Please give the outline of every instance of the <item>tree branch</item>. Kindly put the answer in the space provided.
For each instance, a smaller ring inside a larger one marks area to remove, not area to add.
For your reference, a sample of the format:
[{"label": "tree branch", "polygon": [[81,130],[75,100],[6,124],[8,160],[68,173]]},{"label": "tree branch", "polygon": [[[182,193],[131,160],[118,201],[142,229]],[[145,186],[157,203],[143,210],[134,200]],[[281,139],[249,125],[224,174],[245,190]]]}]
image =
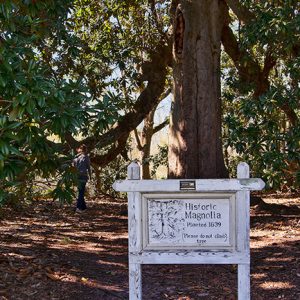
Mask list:
[{"label": "tree branch", "polygon": [[266,54],[264,62],[264,67],[262,73],[263,71],[264,76],[266,76],[268,77],[270,72],[276,64],[276,60],[273,56],[272,54],[273,52],[271,48],[269,47],[266,52]]},{"label": "tree branch", "polygon": [[127,138],[128,140],[128,135],[124,135],[121,139],[116,142],[116,145],[115,145],[111,148],[109,150],[106,154],[103,155],[91,154],[91,162],[99,167],[103,167],[107,165],[110,162],[114,160],[117,156],[123,152],[126,146]]},{"label": "tree branch", "polygon": [[169,124],[169,118],[166,118],[162,123],[155,127],[154,126],[153,133],[153,134],[157,133],[159,131]]},{"label": "tree branch", "polygon": [[246,24],[254,20],[255,20],[255,18],[254,14],[241,4],[239,0],[226,0],[226,1],[228,5],[240,21],[241,21]]},{"label": "tree branch", "polygon": [[100,137],[89,137],[80,141],[78,141],[73,137],[71,133],[67,133],[64,137],[67,145],[63,151],[67,153],[70,149],[76,149],[81,144],[86,144],[90,151],[96,148],[102,148],[118,141],[118,147],[114,146],[109,150],[109,153],[101,156],[97,155],[93,156],[94,163],[100,165],[105,165],[124,150],[125,145],[124,143],[124,138],[127,139],[131,131],[135,129],[143,120],[148,115],[150,111],[156,107],[161,100],[168,96],[170,92],[170,87],[163,93],[167,72],[167,67],[170,63],[171,57],[171,48],[168,46],[163,46],[160,52],[154,53],[151,55],[152,59],[150,62],[146,62],[148,68],[144,68],[144,77],[148,79],[148,85],[141,93],[131,111],[122,117],[122,119],[114,125],[112,129],[111,129]]},{"label": "tree branch", "polygon": [[222,43],[224,47],[226,53],[230,56],[234,63],[237,69],[242,80],[246,82],[253,82],[257,83],[258,77],[257,75],[261,73],[261,70],[259,64],[253,60],[251,56],[245,51],[241,51],[239,47],[238,43],[234,34],[229,26],[230,25],[224,25],[222,32]]},{"label": "tree branch", "polygon": [[136,127],[134,130],[134,134],[136,139],[137,145],[138,150],[141,151],[142,151],[143,147],[140,140]]},{"label": "tree branch", "polygon": [[171,3],[170,7],[171,23],[172,25],[174,22],[174,20],[177,7],[179,3],[179,0],[172,0]]},{"label": "tree branch", "polygon": [[64,137],[66,142],[69,147],[69,149],[74,149],[78,148],[81,143],[82,142],[77,141],[72,135],[71,133],[66,133]]},{"label": "tree branch", "polygon": [[278,105],[278,106],[286,115],[293,126],[297,126],[295,125],[299,124],[299,119],[295,111],[290,107],[288,103],[283,103],[285,104]]},{"label": "tree branch", "polygon": [[167,45],[163,45],[158,52],[150,54],[151,61],[147,62],[145,67],[143,68],[144,74],[143,78],[148,81],[146,88],[141,93],[131,111],[124,116],[107,132],[100,137],[88,137],[81,142],[84,143],[91,149],[96,147],[101,148],[113,143],[125,136],[128,136],[131,131],[138,126],[152,109],[160,102],[162,92],[163,94],[167,72],[167,67],[170,63],[172,57],[171,54],[171,47]]},{"label": "tree branch", "polygon": [[[226,53],[230,56],[234,63],[239,73],[241,80],[247,83],[254,84],[254,98],[257,98],[261,95],[268,91],[270,85],[269,80],[269,76],[270,72],[276,64],[276,59],[273,57],[271,48],[267,49],[263,68],[261,68],[258,62],[253,59],[249,53],[239,48],[239,45],[233,32],[229,26],[229,24],[225,24],[223,28],[222,33],[222,43],[224,47]],[[286,103],[282,105],[277,104],[280,109],[285,113],[291,123],[291,124],[295,125],[299,123],[299,119],[297,115],[293,109]],[[234,0],[227,0],[228,4],[230,2],[237,4],[238,1]],[[228,15],[224,16],[229,20],[228,8],[225,13]]]},{"label": "tree branch", "polygon": [[170,93],[172,92],[170,86],[168,89],[167,87],[167,91],[166,89],[163,94],[162,94],[160,98],[161,98],[161,100],[165,99],[168,95],[169,96]]}]

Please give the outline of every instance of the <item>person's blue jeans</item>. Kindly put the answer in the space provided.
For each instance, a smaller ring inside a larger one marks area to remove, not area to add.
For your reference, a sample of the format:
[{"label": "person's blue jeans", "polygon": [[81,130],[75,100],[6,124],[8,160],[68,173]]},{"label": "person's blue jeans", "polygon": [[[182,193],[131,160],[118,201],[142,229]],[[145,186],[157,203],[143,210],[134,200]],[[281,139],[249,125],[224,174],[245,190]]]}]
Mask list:
[{"label": "person's blue jeans", "polygon": [[85,210],[87,208],[86,205],[84,196],[86,187],[87,179],[88,178],[79,178],[78,187],[78,195],[76,208],[80,209],[81,210]]}]

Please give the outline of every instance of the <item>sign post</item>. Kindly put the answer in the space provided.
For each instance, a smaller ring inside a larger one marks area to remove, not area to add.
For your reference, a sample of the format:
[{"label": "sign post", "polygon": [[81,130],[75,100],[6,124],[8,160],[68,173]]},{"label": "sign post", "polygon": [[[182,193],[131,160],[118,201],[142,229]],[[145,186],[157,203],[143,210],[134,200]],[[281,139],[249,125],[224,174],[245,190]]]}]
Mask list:
[{"label": "sign post", "polygon": [[250,245],[249,241],[250,223],[250,190],[263,190],[264,182],[258,178],[249,178],[249,166],[245,163],[239,163],[237,171],[237,179],[199,179],[177,180],[140,180],[140,165],[136,162],[132,162],[128,168],[128,180],[116,181],[113,186],[116,191],[124,191],[128,193],[128,221],[129,243],[129,300],[142,300],[141,264],[238,264],[238,300],[250,300]]}]

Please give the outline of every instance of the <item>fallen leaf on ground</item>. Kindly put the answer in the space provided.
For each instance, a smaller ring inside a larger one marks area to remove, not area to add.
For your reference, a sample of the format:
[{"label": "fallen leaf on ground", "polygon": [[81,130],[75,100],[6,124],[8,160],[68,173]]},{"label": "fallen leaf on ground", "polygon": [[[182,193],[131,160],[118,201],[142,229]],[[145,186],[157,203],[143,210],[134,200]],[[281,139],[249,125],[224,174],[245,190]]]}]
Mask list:
[{"label": "fallen leaf on ground", "polygon": [[46,276],[52,280],[58,280],[60,279],[53,274],[47,273],[46,272]]}]

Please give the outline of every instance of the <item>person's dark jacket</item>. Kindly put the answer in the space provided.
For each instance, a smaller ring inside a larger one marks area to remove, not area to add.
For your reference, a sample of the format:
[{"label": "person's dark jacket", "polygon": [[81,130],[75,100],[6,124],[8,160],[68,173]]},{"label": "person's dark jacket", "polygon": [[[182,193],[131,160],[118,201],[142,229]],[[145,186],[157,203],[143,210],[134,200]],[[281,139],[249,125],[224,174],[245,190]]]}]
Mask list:
[{"label": "person's dark jacket", "polygon": [[85,179],[86,177],[86,181],[90,176],[91,178],[91,173],[90,160],[88,155],[84,154],[78,154],[73,161],[74,166],[77,168],[78,172],[78,177],[82,179]]}]

